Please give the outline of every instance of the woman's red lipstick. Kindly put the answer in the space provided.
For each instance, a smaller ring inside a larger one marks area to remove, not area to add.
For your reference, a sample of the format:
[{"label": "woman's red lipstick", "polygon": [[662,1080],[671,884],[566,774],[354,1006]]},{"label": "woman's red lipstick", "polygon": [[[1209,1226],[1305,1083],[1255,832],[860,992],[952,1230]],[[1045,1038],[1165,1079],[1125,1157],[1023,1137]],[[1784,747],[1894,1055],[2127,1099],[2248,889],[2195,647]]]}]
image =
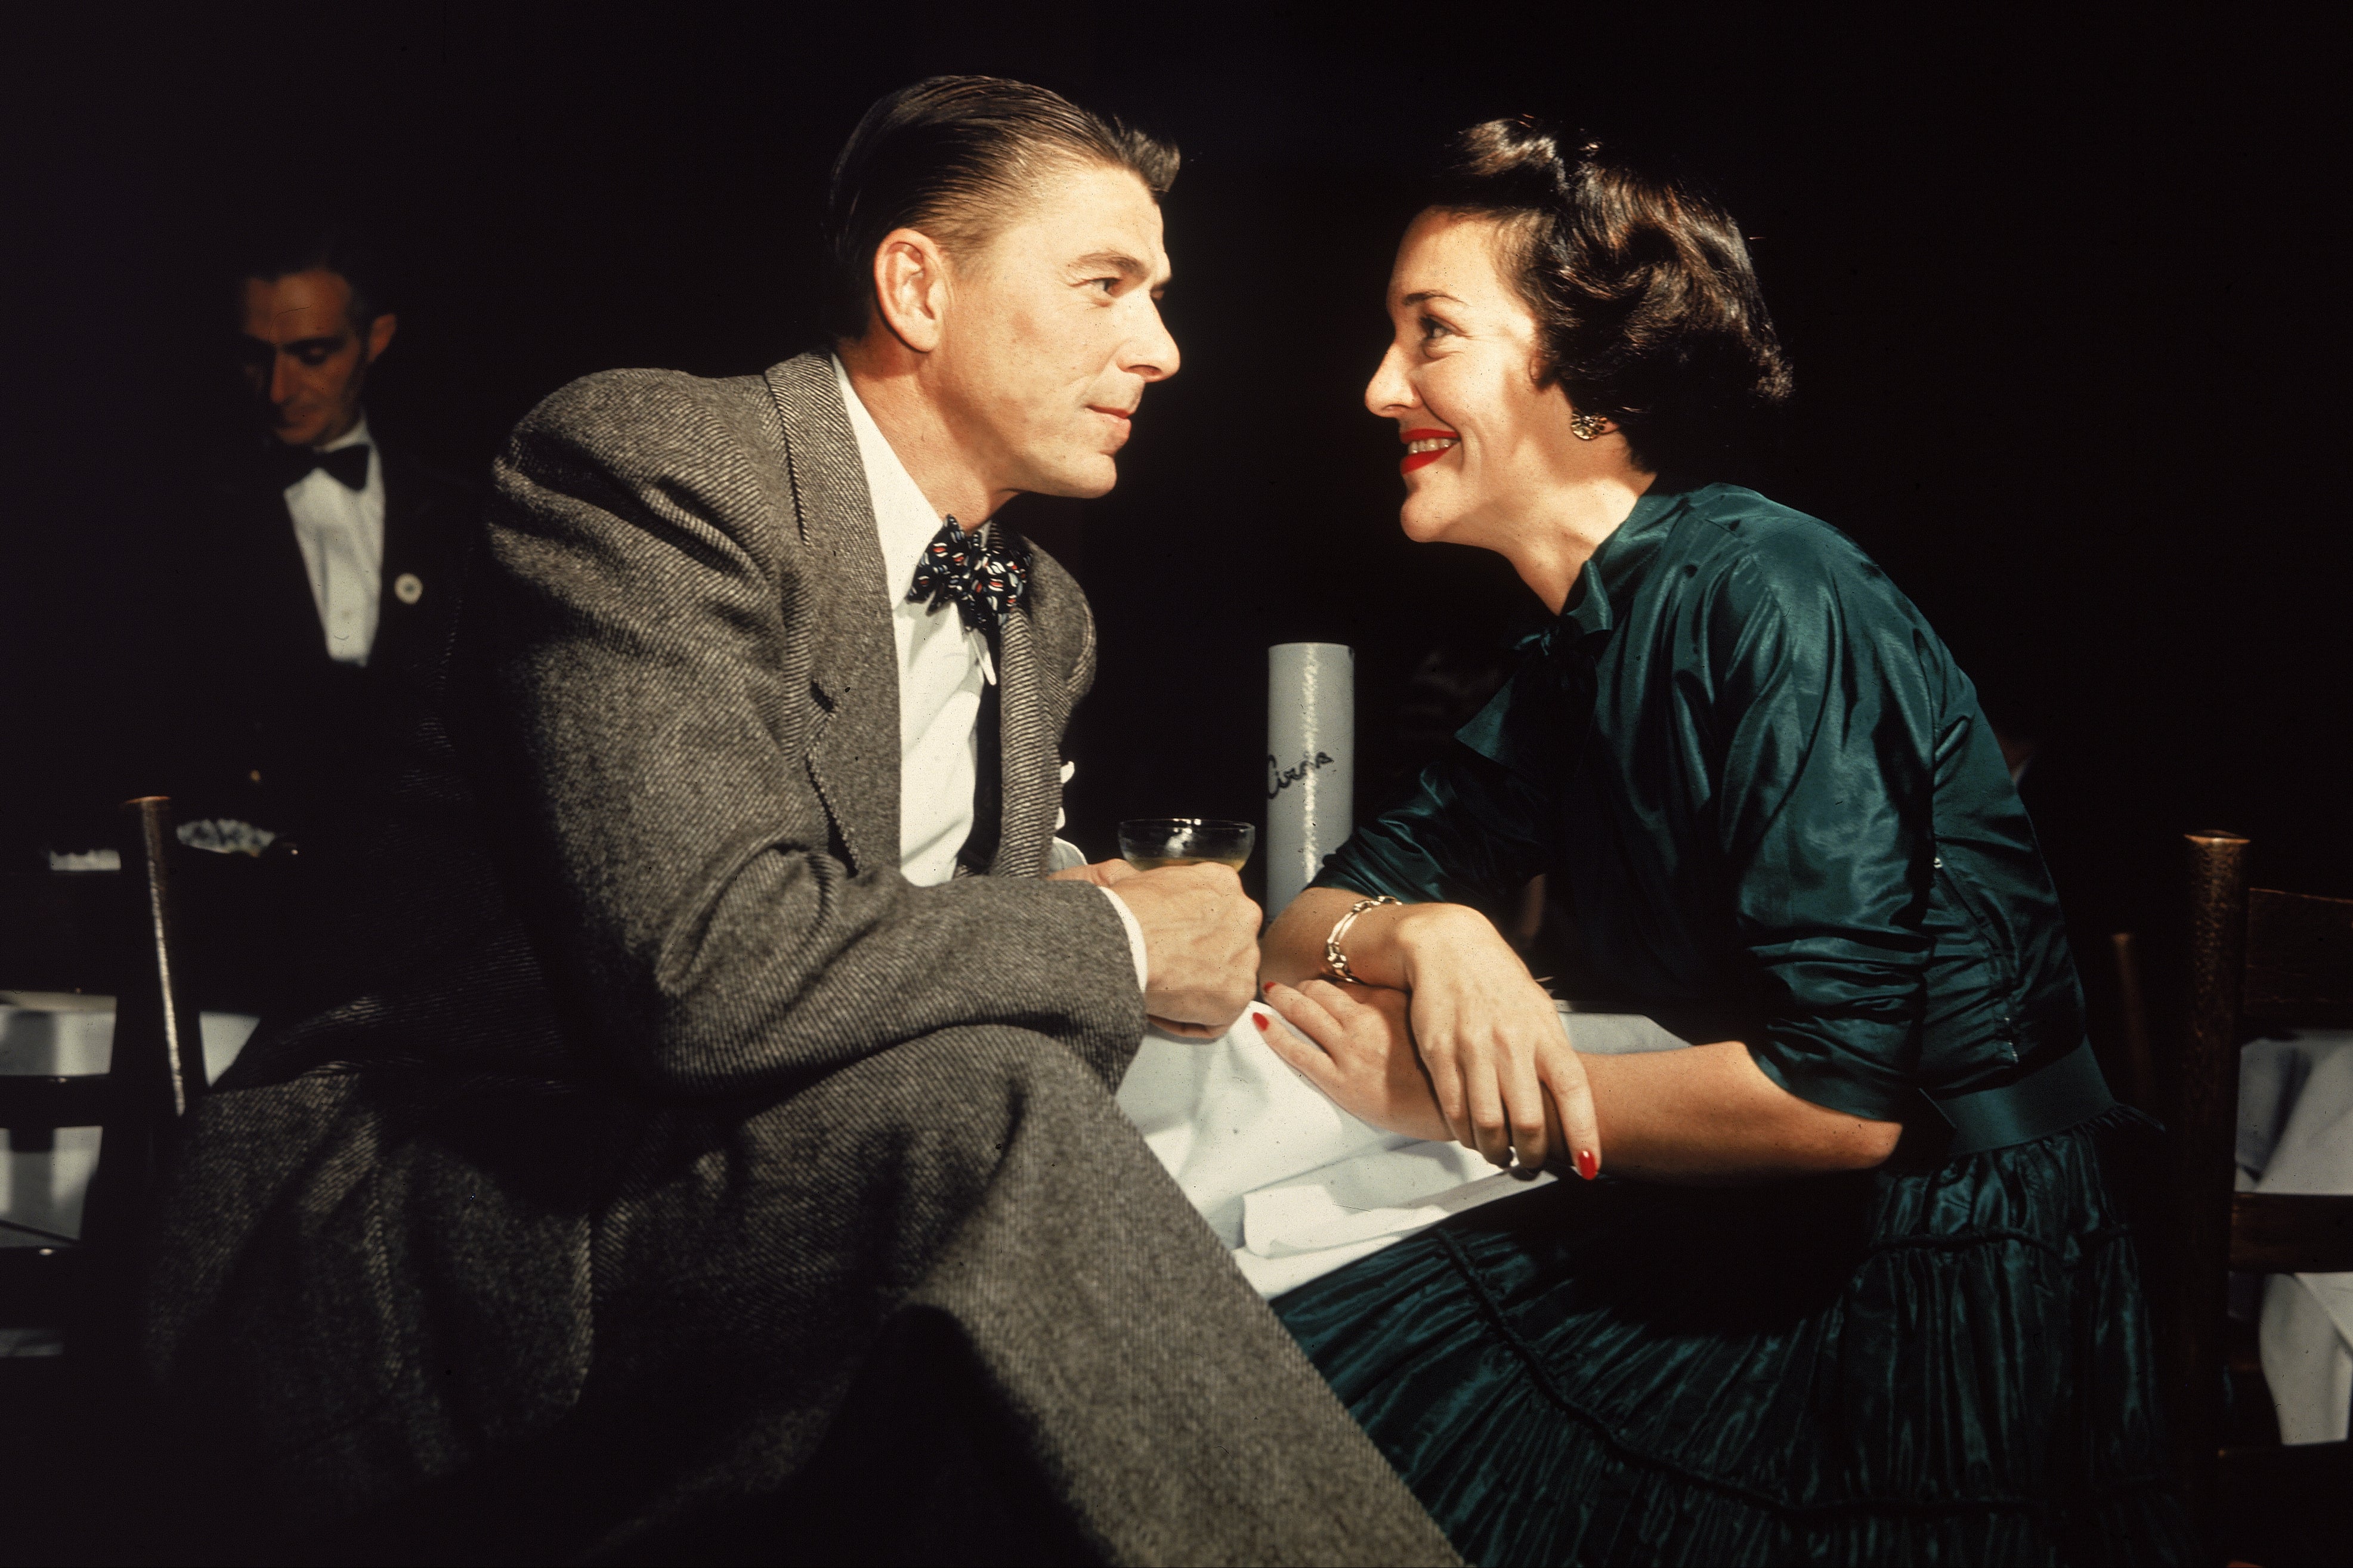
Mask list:
[{"label": "woman's red lipstick", "polygon": [[1410,447],[1419,443],[1445,443],[1416,451],[1410,449],[1400,464],[1400,472],[1409,474],[1440,459],[1458,443],[1460,438],[1456,432],[1432,428],[1421,428],[1403,432],[1399,438]]}]

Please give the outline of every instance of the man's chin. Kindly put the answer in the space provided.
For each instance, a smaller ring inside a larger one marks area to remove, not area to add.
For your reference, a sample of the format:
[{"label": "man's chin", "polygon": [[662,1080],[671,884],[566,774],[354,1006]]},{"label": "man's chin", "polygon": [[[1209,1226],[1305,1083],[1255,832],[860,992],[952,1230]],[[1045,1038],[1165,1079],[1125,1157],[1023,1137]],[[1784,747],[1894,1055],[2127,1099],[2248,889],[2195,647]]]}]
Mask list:
[{"label": "man's chin", "polygon": [[1035,481],[1021,488],[1031,493],[1074,500],[1095,500],[1112,491],[1117,481],[1116,463],[1111,456],[1105,455],[1092,460],[1059,466],[1053,472],[1038,476]]}]

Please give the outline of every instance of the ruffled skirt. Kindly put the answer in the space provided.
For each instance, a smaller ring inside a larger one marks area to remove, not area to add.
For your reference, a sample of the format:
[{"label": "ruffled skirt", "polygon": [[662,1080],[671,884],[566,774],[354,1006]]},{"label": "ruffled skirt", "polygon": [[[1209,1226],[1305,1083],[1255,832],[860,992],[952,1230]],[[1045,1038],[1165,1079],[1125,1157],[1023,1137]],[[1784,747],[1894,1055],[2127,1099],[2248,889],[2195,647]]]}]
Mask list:
[{"label": "ruffled skirt", "polygon": [[1275,1310],[1466,1558],[1476,1563],[2137,1563],[2189,1561],[2189,1536],[2165,1458],[2148,1322],[2130,1229],[2103,1168],[2101,1147],[2144,1139],[2147,1123],[2115,1110],[2070,1132],[1936,1167],[1715,1190],[1568,1180],[1474,1211],[1276,1300]]}]

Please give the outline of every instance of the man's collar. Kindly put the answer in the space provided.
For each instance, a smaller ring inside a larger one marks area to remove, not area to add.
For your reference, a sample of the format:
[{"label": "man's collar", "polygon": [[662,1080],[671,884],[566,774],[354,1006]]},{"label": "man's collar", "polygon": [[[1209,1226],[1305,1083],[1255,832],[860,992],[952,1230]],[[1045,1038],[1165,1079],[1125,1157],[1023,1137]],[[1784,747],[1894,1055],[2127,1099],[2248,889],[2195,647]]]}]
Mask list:
[{"label": "man's collar", "polygon": [[900,590],[910,582],[942,522],[858,395],[839,355],[828,356],[832,370],[860,452],[887,577]]},{"label": "man's collar", "polygon": [[352,446],[368,442],[370,438],[367,419],[364,409],[353,426],[341,437],[319,446],[315,449],[323,452],[339,450]]}]

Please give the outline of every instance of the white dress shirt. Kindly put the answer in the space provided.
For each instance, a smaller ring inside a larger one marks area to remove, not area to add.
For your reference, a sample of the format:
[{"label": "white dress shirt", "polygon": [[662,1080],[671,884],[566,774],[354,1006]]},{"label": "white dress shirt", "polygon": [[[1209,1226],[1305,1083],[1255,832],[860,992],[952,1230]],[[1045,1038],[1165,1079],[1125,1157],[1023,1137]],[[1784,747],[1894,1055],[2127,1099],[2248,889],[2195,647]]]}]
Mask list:
[{"label": "white dress shirt", "polygon": [[[385,537],[385,494],[381,453],[371,445],[366,484],[355,492],[322,468],[313,470],[283,492],[310,580],[328,653],[336,661],[365,665],[378,626]],[[351,431],[318,449],[332,452],[370,440],[364,415]]]},{"label": "white dress shirt", "polygon": [[[889,589],[899,678],[901,759],[901,868],[915,886],[934,886],[952,879],[957,854],[972,832],[977,775],[977,720],[984,686],[996,679],[986,636],[968,628],[954,606],[933,607],[905,598],[924,552],[944,521],[922,493],[860,399],[839,357],[833,366],[864,468]],[[1125,902],[1103,889],[1124,923],[1140,990],[1149,977],[1142,930]],[[1085,862],[1075,847],[1056,839],[1050,868],[1060,869]]]}]

